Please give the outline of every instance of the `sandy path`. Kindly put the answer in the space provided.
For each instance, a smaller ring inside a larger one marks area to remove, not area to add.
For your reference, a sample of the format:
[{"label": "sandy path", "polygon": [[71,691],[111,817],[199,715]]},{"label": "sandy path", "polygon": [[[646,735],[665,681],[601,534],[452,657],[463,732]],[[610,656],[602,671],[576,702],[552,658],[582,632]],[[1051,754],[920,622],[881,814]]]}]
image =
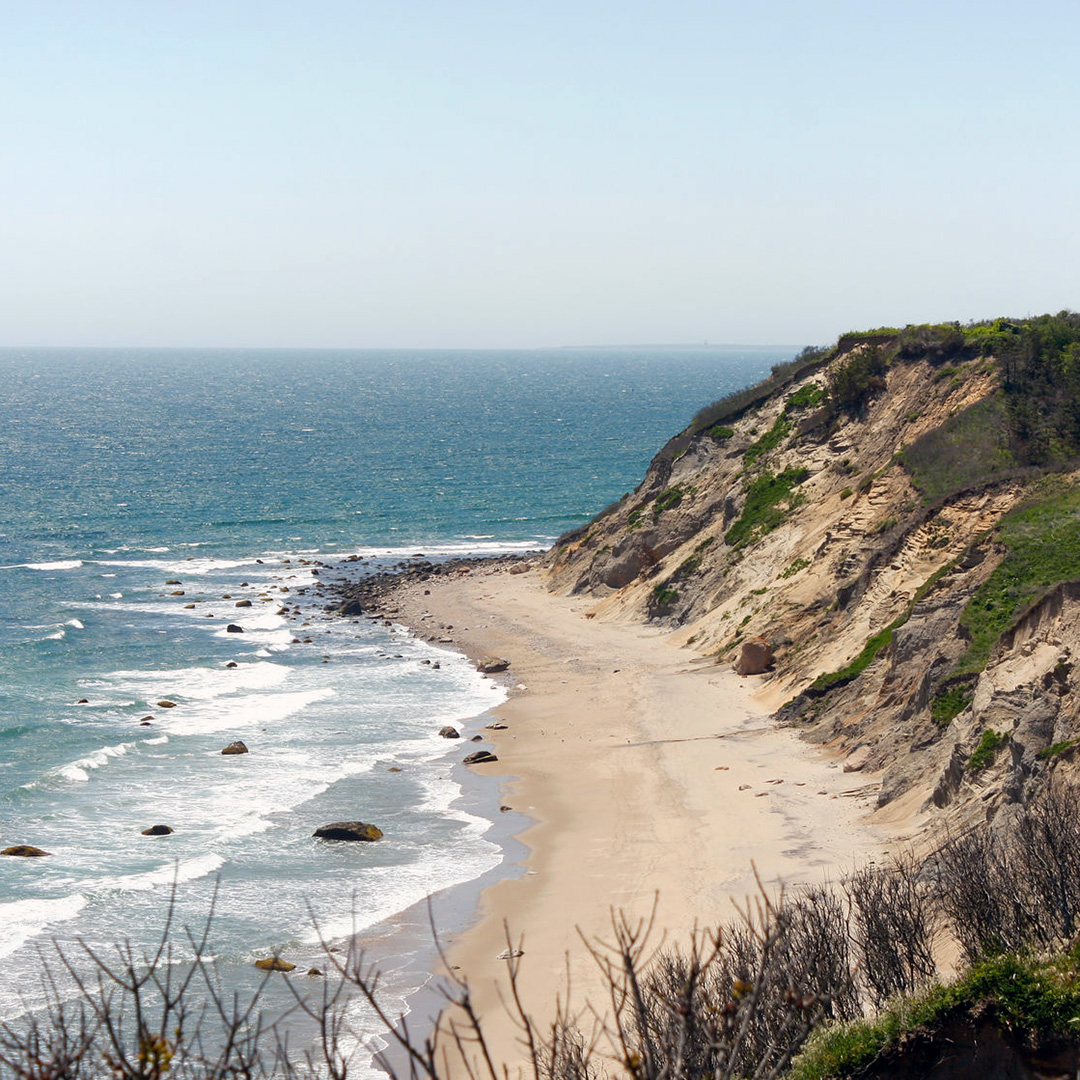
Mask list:
[{"label": "sandy path", "polygon": [[588,599],[552,596],[537,573],[478,572],[428,583],[401,598],[402,621],[437,637],[449,636],[471,656],[496,655],[510,659],[513,692],[498,714],[509,728],[491,735],[499,763],[474,768],[505,777],[503,801],[535,821],[520,836],[529,848],[526,875],[492,886],[482,897],[480,922],[451,945],[449,958],[467,977],[500,1059],[517,1062],[521,1050],[498,1002],[506,963],[495,958],[505,948],[504,919],[515,939],[524,936],[521,986],[526,1006],[538,1018],[549,1017],[556,994],[564,989],[568,955],[576,999],[597,996],[600,982],[578,934],[607,936],[612,907],[643,917],[659,894],[657,925],[679,939],[695,924],[711,925],[734,916],[732,902],[754,892],[752,861],[765,882],[792,884],[838,875],[883,847],[886,838],[860,820],[869,807],[857,793],[864,782],[788,732],[772,728],[768,715],[751,697],[756,684],[671,646],[657,629],[587,619]]}]

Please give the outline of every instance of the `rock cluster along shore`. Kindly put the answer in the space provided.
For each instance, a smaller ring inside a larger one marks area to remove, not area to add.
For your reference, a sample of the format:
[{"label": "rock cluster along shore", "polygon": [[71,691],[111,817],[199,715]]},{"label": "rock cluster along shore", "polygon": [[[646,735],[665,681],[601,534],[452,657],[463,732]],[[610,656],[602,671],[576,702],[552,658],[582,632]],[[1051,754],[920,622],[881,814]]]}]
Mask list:
[{"label": "rock cluster along shore", "polygon": [[[365,616],[383,618],[396,614],[396,604],[392,603],[398,590],[405,586],[421,584],[429,579],[470,573],[475,567],[508,568],[525,567],[530,559],[538,557],[542,552],[533,552],[520,555],[508,555],[450,559],[445,561],[435,562],[421,555],[399,562],[392,570],[384,571],[353,581],[326,582],[323,595],[334,599],[326,610],[347,617]],[[345,570],[350,560],[346,560],[339,569]]]}]

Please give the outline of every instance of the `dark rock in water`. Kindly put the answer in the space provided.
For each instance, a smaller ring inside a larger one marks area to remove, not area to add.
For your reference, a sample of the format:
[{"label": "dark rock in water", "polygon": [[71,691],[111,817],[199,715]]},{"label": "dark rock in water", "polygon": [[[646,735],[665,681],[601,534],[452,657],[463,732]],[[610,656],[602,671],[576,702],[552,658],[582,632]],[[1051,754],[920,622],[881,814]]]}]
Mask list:
[{"label": "dark rock in water", "polygon": [[483,736],[478,734],[471,737],[470,741],[475,742],[479,742],[483,741]]},{"label": "dark rock in water", "polygon": [[176,702],[169,700],[161,700],[157,702],[157,706],[161,708],[171,709],[177,706]]},{"label": "dark rock in water", "polygon": [[139,722],[141,724],[148,724],[153,722],[154,718],[153,716],[148,714],[141,718]]},{"label": "dark rock in water", "polygon": [[439,661],[434,661],[431,666],[433,670],[437,670],[441,669],[441,665]]},{"label": "dark rock in water", "polygon": [[179,585],[183,583],[178,579],[170,579],[165,582],[165,586],[170,586]]},{"label": "dark rock in water", "polygon": [[324,973],[317,967],[313,967],[308,970],[306,974],[309,976],[313,976],[322,977]]},{"label": "dark rock in water", "polygon": [[316,829],[312,836],[319,838],[331,840],[358,841],[374,841],[382,838],[384,832],[376,826],[356,821],[350,822],[336,822]]},{"label": "dark rock in water", "polygon": [[357,599],[348,599],[341,604],[338,609],[339,613],[345,616],[358,616],[364,614],[363,607],[361,601]]},{"label": "dark rock in water", "polygon": [[226,755],[249,754],[249,750],[243,741],[238,740],[233,742],[221,750],[221,754]]},{"label": "dark rock in water", "polygon": [[185,590],[175,590],[170,593],[170,595],[175,596],[185,596]]},{"label": "dark rock in water", "polygon": [[226,630],[227,633],[244,633],[243,629],[240,625],[231,623],[227,625]]},{"label": "dark rock in water", "polygon": [[505,671],[509,666],[509,661],[503,658],[495,657],[487,657],[478,662],[477,667],[478,671],[485,674],[490,674]]},{"label": "dark rock in water", "polygon": [[75,703],[78,704],[89,704],[88,699],[82,698],[84,699],[80,699]]},{"label": "dark rock in water", "polygon": [[271,957],[255,961],[256,968],[266,971],[287,972],[295,970],[296,965],[283,960],[278,957]]},{"label": "dark rock in water", "polygon": [[52,854],[44,850],[30,845],[15,845],[0,851],[0,855],[5,856],[34,857],[46,856]]},{"label": "dark rock in water", "polygon": [[468,755],[462,761],[468,765],[494,762],[498,761],[497,756],[489,751],[481,750]]},{"label": "dark rock in water", "polygon": [[146,718],[139,722],[139,726],[151,726],[153,722],[150,718]]},{"label": "dark rock in water", "polygon": [[499,807],[500,812],[504,813],[512,811],[512,807],[508,805],[504,804]]},{"label": "dark rock in water", "polygon": [[141,835],[148,836],[162,836],[171,834],[175,831],[169,825],[157,824],[141,831]]},{"label": "dark rock in water", "polygon": [[230,661],[226,663],[225,667],[229,669],[234,669],[238,667],[238,664],[234,661]]},{"label": "dark rock in water", "polygon": [[456,728],[448,725],[441,728],[439,734],[441,737],[449,739],[456,739],[460,737],[460,734]]},{"label": "dark rock in water", "polygon": [[235,602],[234,606],[238,608],[248,608],[252,606],[252,601],[247,599],[243,599]]}]

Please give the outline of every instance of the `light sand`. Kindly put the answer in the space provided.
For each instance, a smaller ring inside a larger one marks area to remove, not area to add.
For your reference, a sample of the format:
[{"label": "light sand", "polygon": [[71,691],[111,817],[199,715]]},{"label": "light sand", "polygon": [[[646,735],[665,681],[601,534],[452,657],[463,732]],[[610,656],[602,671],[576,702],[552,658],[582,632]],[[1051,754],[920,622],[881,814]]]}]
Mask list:
[{"label": "light sand", "polygon": [[520,836],[529,849],[525,876],[500,882],[482,894],[480,922],[450,945],[449,960],[467,977],[499,1059],[515,1064],[522,1059],[515,1032],[499,1003],[506,971],[504,920],[515,941],[523,936],[521,988],[527,1009],[540,1021],[550,1018],[557,993],[564,993],[568,955],[575,1000],[599,998],[600,980],[579,935],[609,937],[611,909],[646,917],[658,894],[657,926],[682,941],[693,926],[712,926],[736,915],[733,903],[755,893],[752,863],[765,883],[791,885],[837,877],[887,846],[887,837],[861,821],[869,807],[865,781],[787,731],[776,728],[752,696],[760,683],[673,647],[658,629],[589,619],[590,600],[548,594],[539,571],[516,575],[483,571],[428,583],[401,597],[402,621],[425,633],[446,636],[471,656],[498,655],[511,660],[511,698],[497,713],[509,728],[489,734],[500,762],[473,768],[505,778],[503,801],[535,821]]}]

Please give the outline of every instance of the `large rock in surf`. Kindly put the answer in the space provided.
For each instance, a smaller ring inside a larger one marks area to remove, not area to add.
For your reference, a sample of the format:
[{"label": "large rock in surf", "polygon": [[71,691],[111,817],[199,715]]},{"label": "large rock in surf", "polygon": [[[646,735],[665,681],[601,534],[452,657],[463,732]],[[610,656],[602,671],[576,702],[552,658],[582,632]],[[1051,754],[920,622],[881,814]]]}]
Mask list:
[{"label": "large rock in surf", "polygon": [[489,674],[505,671],[509,666],[510,662],[506,659],[497,657],[487,657],[478,662],[477,669],[480,673]]},{"label": "large rock in surf", "polygon": [[173,701],[169,700],[162,700],[157,702],[157,706],[161,708],[171,709],[172,708],[177,707],[177,703]]},{"label": "large rock in surf", "polygon": [[158,824],[147,828],[141,831],[141,835],[148,836],[160,836],[172,834],[174,831],[172,827],[162,824]]},{"label": "large rock in surf", "polygon": [[278,957],[270,957],[255,961],[255,966],[261,970],[275,972],[287,972],[295,970],[296,965],[283,960]]},{"label": "large rock in surf", "polygon": [[498,761],[497,756],[489,751],[481,750],[468,755],[462,761],[468,765],[494,762]]},{"label": "large rock in surf", "polygon": [[42,849],[29,845],[16,845],[0,850],[0,855],[5,856],[32,857],[48,856],[50,853]]},{"label": "large rock in surf", "polygon": [[768,642],[760,637],[754,637],[743,643],[739,659],[736,666],[737,673],[742,676],[760,674],[767,670],[772,661],[772,649]]},{"label": "large rock in surf", "polygon": [[238,740],[231,743],[220,751],[222,755],[230,755],[245,754],[249,753],[249,749],[243,741]]},{"label": "large rock in surf", "polygon": [[363,606],[360,600],[353,598],[345,601],[338,607],[338,613],[344,616],[359,616],[364,614]]},{"label": "large rock in surf", "polygon": [[252,607],[252,601],[247,599],[241,599],[243,600],[236,601],[234,605],[237,608],[248,608]]},{"label": "large rock in surf", "polygon": [[226,627],[226,633],[244,633],[242,626],[233,623],[229,623]]},{"label": "large rock in surf", "polygon": [[336,822],[316,829],[312,836],[319,838],[331,840],[358,841],[375,841],[383,837],[383,831],[376,826],[356,821],[349,822]]},{"label": "large rock in surf", "polygon": [[460,734],[457,729],[448,725],[441,728],[438,733],[441,737],[449,739],[456,739],[460,737]]}]

